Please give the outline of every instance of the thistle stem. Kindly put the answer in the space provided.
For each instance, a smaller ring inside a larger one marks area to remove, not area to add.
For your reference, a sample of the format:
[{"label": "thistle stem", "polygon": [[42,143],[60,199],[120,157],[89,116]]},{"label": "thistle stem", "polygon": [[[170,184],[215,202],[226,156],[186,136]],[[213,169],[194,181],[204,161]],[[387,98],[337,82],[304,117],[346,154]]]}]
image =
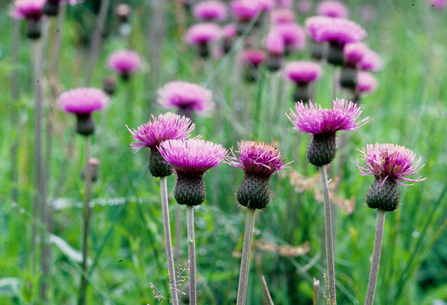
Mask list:
[{"label": "thistle stem", "polygon": [[335,270],[334,263],[334,251],[332,230],[331,207],[329,195],[328,180],[326,166],[320,166],[320,175],[324,198],[324,220],[325,232],[326,252],[327,264],[328,280],[330,299],[332,299],[334,304],[336,304]]},{"label": "thistle stem", "polygon": [[320,284],[320,281],[315,279],[314,277],[313,282],[314,294],[313,303],[314,305],[318,305],[318,300]]},{"label": "thistle stem", "polygon": [[372,305],[374,300],[375,293],[378,275],[380,262],[381,253],[383,238],[384,227],[385,221],[385,211],[378,208],[377,213],[377,219],[375,235],[374,247],[373,251],[372,260],[368,285],[366,298],[365,301],[365,305]]},{"label": "thistle stem", "polygon": [[190,281],[189,294],[190,292],[189,299],[189,305],[197,305],[197,299],[196,276],[196,260],[195,247],[194,224],[194,206],[187,205],[186,209],[187,213],[187,223],[188,245],[189,267]]},{"label": "thistle stem", "polygon": [[84,177],[86,186],[85,191],[84,197],[83,220],[83,229],[82,244],[83,258],[82,267],[83,273],[81,279],[80,292],[79,294],[78,305],[82,305],[86,304],[86,293],[88,281],[87,277],[88,273],[87,271],[88,267],[87,263],[88,261],[89,250],[88,245],[88,239],[90,231],[90,204],[91,194],[92,174],[91,167],[89,162],[90,158],[90,150],[91,140],[89,136],[85,136],[85,173]]},{"label": "thistle stem", "polygon": [[249,273],[250,262],[251,250],[253,235],[253,230],[254,226],[255,216],[256,209],[251,208],[247,208],[246,220],[244,238],[243,249],[242,253],[241,266],[238,291],[237,301],[237,305],[245,305],[247,293]]},{"label": "thistle stem", "polygon": [[175,273],[174,260],[173,256],[171,235],[170,226],[169,210],[167,188],[167,181],[166,177],[160,177],[160,184],[162,204],[162,210],[164,230],[165,241],[167,261],[168,267],[170,288],[171,292],[172,304],[177,305],[179,304],[179,301],[177,293],[176,275]]},{"label": "thistle stem", "polygon": [[270,305],[274,305],[273,301],[268,288],[264,275],[262,275],[261,278],[264,289],[268,300],[268,304]]}]

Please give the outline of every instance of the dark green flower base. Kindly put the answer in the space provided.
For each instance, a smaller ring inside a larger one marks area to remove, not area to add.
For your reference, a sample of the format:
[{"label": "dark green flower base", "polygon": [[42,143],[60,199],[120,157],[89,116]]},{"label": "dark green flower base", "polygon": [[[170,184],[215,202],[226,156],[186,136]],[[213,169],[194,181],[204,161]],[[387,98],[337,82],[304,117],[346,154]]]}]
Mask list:
[{"label": "dark green flower base", "polygon": [[150,151],[148,167],[151,174],[155,177],[164,177],[172,175],[173,171],[172,167],[169,165],[161,155],[157,148],[153,147],[155,148],[150,148]]},{"label": "dark green flower base", "polygon": [[202,204],[205,201],[206,195],[205,185],[203,179],[203,175],[194,176],[190,175],[178,175],[177,181],[174,193],[175,198],[179,205],[188,205],[193,206]]},{"label": "dark green flower base", "polygon": [[331,133],[315,134],[309,145],[307,152],[307,157],[310,163],[318,167],[326,165],[331,163],[334,159],[336,155],[337,148],[336,133],[334,132],[329,132]]},{"label": "dark green flower base", "polygon": [[80,135],[88,136],[94,133],[95,128],[95,124],[91,115],[92,114],[77,114],[77,120],[76,129],[77,133],[82,134]]},{"label": "dark green flower base", "polygon": [[383,180],[384,179],[380,177],[376,177],[376,178],[369,190],[368,190],[366,198],[366,202],[368,206],[373,209],[380,209],[386,211],[395,211],[399,205],[400,196],[397,184],[392,178],[388,178],[381,187]]},{"label": "dark green flower base", "polygon": [[262,177],[250,175],[245,175],[242,182],[237,190],[237,201],[242,205],[248,208],[262,209],[267,206],[271,198],[270,191],[269,187],[270,177]]}]

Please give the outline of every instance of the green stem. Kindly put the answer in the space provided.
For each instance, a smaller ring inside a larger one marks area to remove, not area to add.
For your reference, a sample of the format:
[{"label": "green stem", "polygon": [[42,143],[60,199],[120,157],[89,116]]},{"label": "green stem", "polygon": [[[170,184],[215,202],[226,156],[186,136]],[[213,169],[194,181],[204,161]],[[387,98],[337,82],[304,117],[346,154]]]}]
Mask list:
[{"label": "green stem", "polygon": [[366,297],[365,301],[365,305],[372,305],[374,300],[375,293],[378,275],[380,262],[381,253],[383,238],[384,227],[385,219],[385,211],[378,209],[377,212],[377,219],[375,235],[374,246],[370,273]]},{"label": "green stem", "polygon": [[320,175],[324,198],[324,221],[325,231],[326,253],[327,262],[328,282],[329,288],[330,298],[335,305],[336,303],[336,293],[335,278],[334,255],[333,236],[332,231],[331,208],[330,200],[329,196],[328,179],[326,168],[326,166],[320,166]]},{"label": "green stem", "polygon": [[196,261],[195,246],[194,223],[194,206],[187,205],[186,209],[187,213],[187,223],[188,245],[189,267],[190,280],[189,293],[189,305],[197,305],[197,298],[196,275]]},{"label": "green stem", "polygon": [[253,230],[254,226],[255,216],[256,209],[251,208],[247,208],[246,220],[246,224],[245,228],[243,248],[242,254],[240,274],[238,292],[237,301],[237,305],[245,305],[246,303],[249,273],[250,262],[251,250],[253,235]]}]

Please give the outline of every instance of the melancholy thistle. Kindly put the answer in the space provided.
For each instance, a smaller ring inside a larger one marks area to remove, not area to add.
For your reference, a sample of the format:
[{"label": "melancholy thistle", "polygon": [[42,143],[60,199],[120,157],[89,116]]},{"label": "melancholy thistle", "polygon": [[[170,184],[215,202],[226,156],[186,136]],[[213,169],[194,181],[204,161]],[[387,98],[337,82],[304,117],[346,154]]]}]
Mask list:
[{"label": "melancholy thistle", "polygon": [[285,69],[284,76],[295,84],[295,88],[292,97],[294,102],[301,101],[306,104],[312,99],[309,90],[309,84],[314,82],[320,78],[322,73],[322,69],[319,64],[305,61],[294,61],[286,64]]},{"label": "melancholy thistle", "polygon": [[239,157],[234,154],[226,161],[229,165],[241,168],[245,174],[236,194],[237,200],[241,205],[247,207],[246,221],[239,282],[237,305],[244,305],[246,301],[249,273],[250,258],[256,209],[264,209],[268,204],[271,198],[269,186],[271,176],[276,172],[286,167],[285,160],[281,159],[281,155],[277,147],[269,144],[251,141],[242,141],[238,143]]},{"label": "melancholy thistle", "polygon": [[107,61],[109,69],[118,73],[124,81],[128,81],[133,73],[140,68],[141,64],[141,59],[139,55],[135,51],[127,50],[121,50],[113,52],[108,58]]},{"label": "melancholy thistle", "polygon": [[270,20],[273,25],[277,24],[286,23],[291,23],[295,22],[295,14],[292,10],[285,8],[280,8],[271,11]]},{"label": "melancholy thistle", "polygon": [[345,4],[341,2],[337,1],[331,1],[324,1],[319,4],[317,8],[317,14],[329,17],[336,18],[347,18],[348,16],[348,10]]},{"label": "melancholy thistle", "polygon": [[361,95],[364,94],[371,94],[375,92],[379,86],[378,81],[376,77],[370,73],[363,71],[359,71],[358,74],[358,82],[357,86],[354,90],[354,102],[358,105],[361,101]]},{"label": "melancholy thistle", "polygon": [[[252,19],[257,15],[260,9],[256,1],[238,0],[230,2],[231,11],[237,22],[237,34],[242,35],[247,28]],[[259,26],[260,23],[258,18],[253,26]]]},{"label": "melancholy thistle", "polygon": [[197,47],[197,52],[200,57],[204,59],[210,57],[210,50],[209,46],[211,42],[215,41],[220,38],[221,34],[221,30],[220,30],[219,26],[213,23],[200,23],[192,26],[188,29],[186,35],[186,39],[189,44]]},{"label": "melancholy thistle", "polygon": [[199,139],[192,139],[190,140],[172,140],[161,143],[158,147],[161,154],[165,159],[173,168],[177,178],[174,194],[176,200],[178,204],[187,206],[187,222],[188,246],[190,277],[189,296],[191,305],[197,305],[196,268],[195,241],[194,232],[194,206],[199,205],[204,202],[206,195],[205,185],[203,179],[206,172],[210,169],[217,166],[228,155],[228,151],[219,144],[217,144]]},{"label": "melancholy thistle", "polygon": [[362,70],[368,71],[377,72],[381,70],[383,66],[383,63],[380,57],[377,53],[372,50],[369,49],[363,56],[359,63],[359,68]]},{"label": "melancholy thistle", "polygon": [[311,53],[311,57],[316,60],[319,61],[326,57],[326,44],[322,42],[316,41],[316,30],[320,27],[327,21],[327,17],[321,16],[312,16],[314,17],[310,17],[305,20],[305,27],[308,35],[312,38]]},{"label": "melancholy thistle", "polygon": [[340,83],[341,87],[349,89],[354,89],[357,87],[358,79],[358,75],[359,63],[362,59],[364,55],[369,49],[367,45],[363,43],[359,42],[357,43],[350,43],[345,45],[344,48],[345,59],[340,75]]},{"label": "melancholy thistle", "polygon": [[209,90],[196,84],[182,81],[174,81],[166,84],[158,90],[158,97],[157,102],[165,108],[176,108],[178,114],[183,115],[191,119],[192,119],[194,112],[202,115],[206,115],[214,109],[214,103],[212,100],[212,92]]},{"label": "melancholy thistle", "polygon": [[377,220],[373,252],[370,273],[365,301],[365,305],[372,305],[374,300],[375,293],[379,269],[385,219],[385,212],[395,211],[398,207],[400,198],[399,191],[397,187],[398,184],[402,186],[407,185],[402,182],[418,182],[427,179],[420,176],[417,178],[410,178],[406,177],[417,174],[424,165],[420,165],[421,157],[415,163],[415,153],[409,149],[402,146],[391,144],[369,144],[361,152],[364,159],[364,166],[357,165],[360,171],[360,176],[370,175],[374,175],[375,179],[366,196],[366,202],[368,206],[373,209],[377,209]]},{"label": "melancholy thistle", "polygon": [[310,102],[307,104],[300,102],[295,104],[296,113],[292,109],[290,115],[287,116],[294,126],[293,128],[301,134],[309,133],[313,134],[313,138],[307,150],[307,157],[310,163],[319,167],[329,164],[334,160],[336,153],[337,146],[336,139],[336,132],[342,130],[355,130],[367,123],[368,117],[358,122],[355,121],[360,117],[362,110],[352,102],[348,102],[343,99],[336,99],[333,103],[333,109],[324,109],[319,105]]},{"label": "melancholy thistle", "polygon": [[133,138],[134,142],[130,144],[134,153],[140,151],[143,147],[147,147],[150,149],[150,153],[148,166],[151,173],[154,177],[165,177],[172,174],[172,168],[162,157],[157,147],[159,145],[163,142],[169,140],[188,138],[195,127],[195,125],[189,118],[168,112],[168,113],[159,115],[158,117],[152,116],[148,123],[139,126],[137,130],[128,128]]},{"label": "melancholy thistle", "polygon": [[46,0],[15,0],[12,6],[11,15],[14,19],[27,19],[27,25],[26,34],[28,38],[33,39],[38,39],[41,37],[42,25],[42,17],[43,13],[42,10]]},{"label": "melancholy thistle", "polygon": [[284,46],[284,41],[282,37],[278,31],[273,30],[268,33],[266,40],[266,47],[268,54],[266,61],[266,65],[269,71],[273,72],[277,71],[281,68],[282,64],[285,45]]},{"label": "melancholy thistle", "polygon": [[94,133],[95,125],[91,114],[95,111],[104,109],[108,104],[109,98],[105,92],[99,89],[93,88],[77,88],[65,92],[60,95],[58,102],[60,108],[69,113],[72,113],[76,115],[77,119],[76,132],[84,136],[88,136]]},{"label": "melancholy thistle", "polygon": [[254,82],[259,79],[260,75],[259,74],[259,66],[264,62],[265,58],[265,53],[263,50],[251,49],[246,49],[248,50],[244,50],[242,57],[244,64],[245,70],[244,74],[245,78],[248,82]]},{"label": "melancholy thistle", "polygon": [[224,21],[227,17],[227,9],[226,5],[222,2],[218,1],[205,1],[196,4],[193,9],[192,13],[194,17],[202,21],[209,22],[219,22]]},{"label": "melancholy thistle", "polygon": [[284,49],[284,55],[287,56],[291,54],[295,51],[304,49],[305,43],[305,33],[303,29],[298,25],[294,23],[280,23],[273,26],[273,30],[278,31],[282,37],[284,42],[285,51]]},{"label": "melancholy thistle", "polygon": [[224,54],[226,54],[230,51],[233,46],[235,37],[236,37],[236,25],[232,24],[227,24],[229,25],[224,26],[222,30],[223,39],[222,42],[222,48],[224,52]]}]

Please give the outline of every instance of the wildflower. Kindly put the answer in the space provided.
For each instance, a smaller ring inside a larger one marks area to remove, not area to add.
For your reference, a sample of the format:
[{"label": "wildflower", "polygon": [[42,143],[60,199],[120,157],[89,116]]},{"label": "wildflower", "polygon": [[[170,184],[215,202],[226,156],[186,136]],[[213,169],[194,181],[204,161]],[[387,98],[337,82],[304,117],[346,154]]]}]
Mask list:
[{"label": "wildflower", "polygon": [[284,8],[280,9],[276,9],[271,12],[271,22],[274,26],[274,24],[289,23],[293,23],[295,20],[295,14],[292,10]]},{"label": "wildflower", "polygon": [[157,146],[163,142],[168,140],[187,139],[196,125],[188,118],[184,117],[168,112],[168,113],[159,115],[158,117],[152,116],[148,123],[139,126],[137,130],[128,128],[134,141],[130,146],[134,153],[140,150],[144,147],[148,147],[150,149],[149,170],[154,177],[164,177],[172,174],[172,168],[164,160],[161,156]]},{"label": "wildflower", "polygon": [[358,122],[357,121],[363,111],[352,102],[348,102],[342,99],[336,99],[333,103],[333,109],[325,109],[310,102],[306,104],[299,102],[295,104],[296,114],[292,109],[290,115],[286,115],[299,133],[300,134],[309,133],[313,133],[313,138],[307,150],[307,157],[310,163],[318,167],[326,165],[332,162],[335,157],[337,148],[336,137],[336,132],[342,130],[356,130],[368,122],[368,117]]},{"label": "wildflower", "polygon": [[76,129],[79,134],[86,136],[91,135],[94,131],[95,124],[91,115],[92,112],[105,108],[108,104],[109,98],[106,93],[99,89],[93,88],[78,88],[62,93],[59,98],[58,103],[60,108],[67,112],[76,114],[77,120],[77,125]]},{"label": "wildflower", "polygon": [[323,1],[325,2],[321,2],[317,8],[317,11],[318,15],[321,15],[334,18],[347,18],[348,16],[348,11],[346,6],[344,3],[337,1]]},{"label": "wildflower", "polygon": [[305,33],[303,29],[298,25],[293,23],[278,24],[273,27],[274,30],[279,32],[282,37],[284,41],[285,49],[285,54],[286,56],[292,53],[293,50],[300,50],[304,48],[305,44]]},{"label": "wildflower", "polygon": [[340,79],[340,85],[344,88],[348,88],[352,89],[356,87],[358,82],[358,76],[357,78],[358,70],[358,64],[366,53],[370,50],[367,45],[359,42],[360,43],[354,43],[346,44],[344,47],[345,60],[343,66],[341,70]]},{"label": "wildflower", "polygon": [[123,80],[128,81],[133,73],[140,68],[141,64],[141,60],[140,56],[136,52],[129,50],[119,50],[121,51],[116,51],[111,54],[110,55],[107,60],[109,69],[118,72]]},{"label": "wildflower", "polygon": [[285,160],[281,160],[281,154],[276,146],[269,144],[251,141],[243,141],[238,142],[239,156],[237,158],[233,151],[233,156],[228,159],[228,164],[242,169],[245,174],[242,182],[238,188],[237,193],[237,199],[240,204],[249,208],[262,209],[266,207],[271,198],[270,194],[269,185],[271,176],[276,172],[286,167]]},{"label": "wildflower", "polygon": [[308,0],[300,0],[297,5],[299,13],[306,14],[310,12],[312,8],[312,1]]},{"label": "wildflower", "polygon": [[322,73],[321,65],[315,63],[304,61],[294,61],[288,63],[285,67],[285,77],[291,81],[295,83],[295,89],[293,95],[293,101],[301,101],[306,104],[311,98],[309,91],[309,83],[313,82],[320,78]]},{"label": "wildflower", "polygon": [[405,186],[401,181],[417,182],[427,179],[420,176],[417,178],[410,178],[406,177],[417,174],[424,165],[420,166],[421,157],[415,163],[415,153],[409,149],[402,146],[391,144],[377,144],[369,144],[361,152],[364,159],[364,166],[357,165],[360,171],[360,176],[370,175],[374,175],[375,179],[367,194],[366,201],[367,205],[373,209],[380,209],[386,211],[393,211],[397,209],[399,202],[399,192],[397,185]]},{"label": "wildflower", "polygon": [[266,62],[266,65],[270,71],[276,71],[281,68],[284,50],[284,41],[282,37],[278,31],[273,30],[268,33],[266,40],[266,44],[268,55]]},{"label": "wildflower", "polygon": [[207,22],[215,22],[224,21],[227,17],[227,10],[226,6],[223,2],[217,1],[205,1],[199,3],[194,6],[193,11],[193,16],[198,19]]},{"label": "wildflower", "polygon": [[324,58],[325,56],[325,43],[316,41],[316,32],[318,28],[322,26],[322,24],[326,22],[327,21],[327,17],[321,16],[312,16],[314,17],[307,18],[305,21],[305,25],[307,33],[311,36],[312,40],[311,53],[312,58],[316,60],[320,60]]},{"label": "wildflower", "polygon": [[214,41],[220,38],[221,32],[219,26],[213,23],[201,23],[191,26],[188,30],[186,36],[187,41],[189,44],[197,46],[198,55],[203,58],[209,57],[210,53],[209,48],[209,44]]},{"label": "wildflower", "polygon": [[224,26],[222,30],[223,40],[222,44],[223,50],[225,54],[229,52],[231,49],[233,45],[235,36],[236,36],[236,25],[232,24],[227,24],[229,25]]},{"label": "wildflower", "polygon": [[12,6],[11,14],[14,19],[27,19],[27,28],[26,33],[28,38],[33,39],[39,39],[41,36],[42,25],[41,21],[43,13],[42,10],[45,4],[45,0],[15,0]]},{"label": "wildflower", "polygon": [[250,82],[256,81],[259,77],[259,72],[258,68],[261,63],[265,60],[265,52],[261,50],[248,49],[243,52],[243,60],[245,64],[245,79]]},{"label": "wildflower", "polygon": [[[237,22],[237,34],[240,35],[244,32],[252,19],[257,15],[260,10],[259,4],[255,1],[243,0],[238,0],[230,2],[230,6],[233,14]],[[258,26],[260,22],[256,22],[254,26]]]},{"label": "wildflower", "polygon": [[368,50],[363,56],[359,63],[359,65],[360,69],[364,70],[368,70],[374,72],[378,72],[383,67],[383,63],[379,55],[375,52],[371,50]]},{"label": "wildflower", "polygon": [[357,90],[362,93],[372,93],[376,91],[378,87],[378,82],[376,77],[370,73],[362,71],[360,71],[358,75],[358,83]]}]

